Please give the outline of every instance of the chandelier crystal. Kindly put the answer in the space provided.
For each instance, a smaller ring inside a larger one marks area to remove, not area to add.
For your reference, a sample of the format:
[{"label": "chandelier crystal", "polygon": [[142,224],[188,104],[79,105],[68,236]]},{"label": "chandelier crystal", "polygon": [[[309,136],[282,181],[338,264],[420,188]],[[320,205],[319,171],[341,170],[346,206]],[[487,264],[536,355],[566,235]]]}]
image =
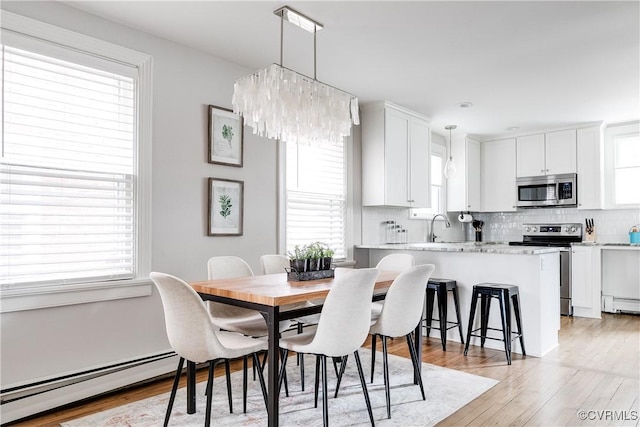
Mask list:
[{"label": "chandelier crystal", "polygon": [[[291,20],[292,17],[300,16],[306,20],[306,29],[314,34],[314,78],[298,73],[279,64],[273,64],[235,82],[232,102],[234,113],[244,116],[245,124],[251,127],[254,134],[273,139],[279,139],[287,142],[310,145],[341,142],[343,138],[350,135],[352,124],[359,125],[358,100],[355,96],[315,79],[315,34],[321,25],[285,6],[273,12],[283,20],[298,24],[299,20]],[[281,63],[282,61],[282,23],[281,25]],[[308,21],[313,24],[310,30]]]}]

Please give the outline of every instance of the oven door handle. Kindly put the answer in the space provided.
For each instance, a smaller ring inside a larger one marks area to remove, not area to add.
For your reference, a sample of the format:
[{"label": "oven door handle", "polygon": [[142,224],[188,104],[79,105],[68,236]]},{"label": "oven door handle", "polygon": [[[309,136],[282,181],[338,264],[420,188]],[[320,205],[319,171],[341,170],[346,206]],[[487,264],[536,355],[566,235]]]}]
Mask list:
[{"label": "oven door handle", "polygon": [[555,186],[556,184],[556,188],[555,195],[556,203],[560,203],[560,192],[559,194],[560,188],[560,182],[558,181],[556,181]]}]

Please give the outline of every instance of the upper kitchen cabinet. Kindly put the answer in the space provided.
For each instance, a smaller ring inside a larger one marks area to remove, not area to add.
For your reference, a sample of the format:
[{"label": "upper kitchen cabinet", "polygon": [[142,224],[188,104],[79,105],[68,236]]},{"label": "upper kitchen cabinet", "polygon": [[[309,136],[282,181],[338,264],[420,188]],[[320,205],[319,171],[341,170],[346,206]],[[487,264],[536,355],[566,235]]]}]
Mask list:
[{"label": "upper kitchen cabinet", "polygon": [[576,130],[573,129],[519,137],[518,136],[516,144],[516,169],[517,177],[522,177],[546,175],[552,175],[568,173],[576,173]]},{"label": "upper kitchen cabinet", "polygon": [[383,102],[363,106],[362,125],[362,194],[363,206],[387,206],[429,208],[430,204],[429,162],[430,158],[430,131],[428,118],[388,102]]},{"label": "upper kitchen cabinet", "polygon": [[577,129],[577,149],[578,209],[602,209],[604,206],[604,157],[603,130],[601,125]]},{"label": "upper kitchen cabinet", "polygon": [[456,171],[447,179],[447,211],[480,211],[480,194],[481,190],[480,185],[480,143],[477,141],[468,137],[454,137],[451,142],[451,153],[456,166]]},{"label": "upper kitchen cabinet", "polygon": [[480,164],[481,176],[481,211],[486,212],[499,212],[516,211],[516,138],[482,142],[481,147],[481,160]]}]

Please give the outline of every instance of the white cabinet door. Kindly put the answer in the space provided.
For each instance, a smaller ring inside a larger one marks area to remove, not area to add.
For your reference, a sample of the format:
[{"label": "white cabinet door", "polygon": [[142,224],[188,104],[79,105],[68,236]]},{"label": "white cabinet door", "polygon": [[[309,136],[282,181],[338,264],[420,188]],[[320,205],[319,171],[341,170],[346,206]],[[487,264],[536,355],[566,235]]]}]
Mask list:
[{"label": "white cabinet door", "polygon": [[604,206],[604,182],[603,143],[602,128],[599,126],[577,130],[577,169],[578,209],[602,209]]},{"label": "white cabinet door", "polygon": [[430,207],[430,168],[430,130],[427,119],[409,110],[386,102],[363,106],[362,126],[362,206]]},{"label": "white cabinet door", "polygon": [[593,305],[592,290],[593,286],[592,253],[593,248],[588,246],[573,246],[571,261],[572,267],[571,271],[572,277],[571,281],[572,289],[572,305],[576,307],[591,308]]},{"label": "white cabinet door", "polygon": [[424,208],[430,207],[431,200],[430,195],[430,170],[428,166],[430,163],[430,130],[426,122],[418,120],[411,120],[410,126],[409,163],[410,163],[409,196],[411,207]]},{"label": "white cabinet door", "polygon": [[516,140],[513,138],[509,139],[483,142],[481,146],[481,211],[486,212],[503,212],[516,210]]},{"label": "white cabinet door", "polygon": [[385,109],[385,146],[384,150],[385,162],[385,168],[384,173],[386,178],[385,189],[385,199],[387,205],[396,206],[409,206],[409,186],[408,167],[409,120],[405,115],[390,109]]},{"label": "white cabinet door", "polygon": [[546,174],[552,175],[570,173],[576,173],[576,129],[568,130],[545,133],[545,146]]},{"label": "white cabinet door", "polygon": [[467,210],[472,211],[480,211],[481,193],[480,164],[480,142],[469,138],[467,138],[466,169],[467,174],[466,181],[466,188]]},{"label": "white cabinet door", "polygon": [[539,176],[546,174],[545,155],[545,134],[536,134],[534,135],[523,136],[517,138],[517,166],[516,164],[517,177]]}]

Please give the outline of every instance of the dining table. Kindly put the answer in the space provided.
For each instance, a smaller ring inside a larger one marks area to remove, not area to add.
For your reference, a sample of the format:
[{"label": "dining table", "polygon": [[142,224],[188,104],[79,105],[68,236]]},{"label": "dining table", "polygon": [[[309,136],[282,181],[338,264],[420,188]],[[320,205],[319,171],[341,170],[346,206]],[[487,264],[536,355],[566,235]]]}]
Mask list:
[{"label": "dining table", "polygon": [[[265,319],[268,330],[267,370],[268,416],[268,427],[274,427],[279,425],[279,392],[278,388],[280,321],[287,320],[320,312],[323,304],[299,304],[311,300],[324,300],[335,282],[335,278],[327,278],[300,281],[290,280],[287,272],[267,275],[199,281],[189,282],[190,286],[204,299],[259,311]],[[381,271],[376,280],[372,301],[383,300],[387,291],[399,272]],[[187,413],[191,414],[196,412],[195,373],[195,363],[188,362],[187,367]],[[415,347],[421,360],[421,328],[419,323],[415,335]]]}]

